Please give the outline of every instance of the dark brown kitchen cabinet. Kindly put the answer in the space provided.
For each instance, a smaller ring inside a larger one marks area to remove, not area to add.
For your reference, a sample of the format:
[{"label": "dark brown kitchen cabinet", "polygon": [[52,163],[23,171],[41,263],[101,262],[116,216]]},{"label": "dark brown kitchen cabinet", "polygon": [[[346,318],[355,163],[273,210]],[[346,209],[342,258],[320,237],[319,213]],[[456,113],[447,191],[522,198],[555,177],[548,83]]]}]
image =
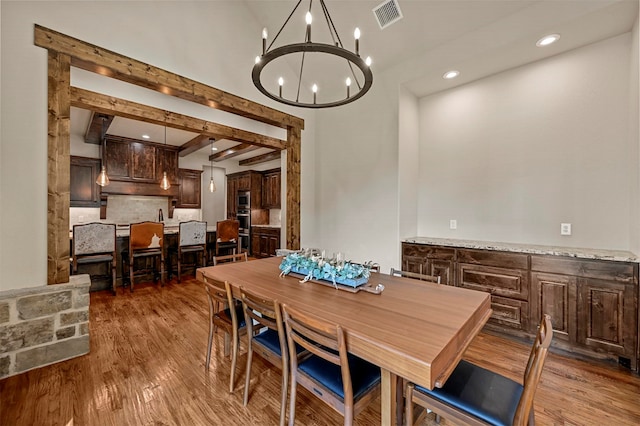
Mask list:
[{"label": "dark brown kitchen cabinet", "polygon": [[581,259],[562,258],[551,256],[531,256],[531,273],[533,288],[531,297],[532,313],[538,318],[545,313],[551,316],[555,334],[559,337],[557,346],[590,354],[595,353],[601,356],[617,355],[627,360],[633,369],[637,368],[638,325],[637,321],[638,279],[638,265],[634,263]]},{"label": "dark brown kitchen cabinet", "polygon": [[279,167],[278,169],[274,169],[263,172],[262,195],[262,207],[266,209],[277,208],[281,208],[281,171]]},{"label": "dark brown kitchen cabinet", "polygon": [[110,180],[129,182],[159,183],[163,176],[166,171],[170,182],[173,186],[178,184],[178,148],[150,142],[141,141],[109,135],[105,139],[103,150],[103,159]]},{"label": "dark brown kitchen cabinet", "polygon": [[275,256],[277,248],[280,248],[280,228],[264,227],[257,227],[251,227],[252,249],[252,255],[259,258]]},{"label": "dark brown kitchen cabinet", "polygon": [[227,200],[227,219],[236,219],[237,211],[237,202],[238,182],[238,178],[233,176],[227,176],[227,194],[226,192]]},{"label": "dark brown kitchen cabinet", "polygon": [[450,282],[458,286],[491,293],[492,316],[485,327],[503,334],[521,337],[532,337],[543,314],[551,315],[554,332],[553,347],[589,357],[603,359],[615,359],[637,371],[640,350],[638,343],[638,263],[593,259],[584,259],[560,255],[541,255],[486,249],[478,249],[430,244],[402,243],[402,262],[403,269],[444,277],[443,273],[433,273],[438,264],[444,265],[444,270],[455,271],[455,277],[449,272]]},{"label": "dark brown kitchen cabinet", "polygon": [[235,219],[237,212],[237,196],[239,191],[248,191],[250,194],[250,209],[262,209],[262,173],[255,171],[246,171],[227,175],[227,219]]},{"label": "dark brown kitchen cabinet", "polygon": [[70,156],[70,207],[99,207],[100,203],[100,186],[95,183],[101,168],[100,159],[89,158],[74,156]]},{"label": "dark brown kitchen cabinet", "polygon": [[403,243],[402,248],[402,270],[428,275],[439,276],[441,284],[454,285],[454,271],[455,249],[451,248],[439,247],[424,245]]},{"label": "dark brown kitchen cabinet", "polygon": [[178,208],[192,208],[197,209],[201,208],[201,177],[202,171],[186,169],[179,169],[178,173],[179,177],[179,195],[177,205]]}]

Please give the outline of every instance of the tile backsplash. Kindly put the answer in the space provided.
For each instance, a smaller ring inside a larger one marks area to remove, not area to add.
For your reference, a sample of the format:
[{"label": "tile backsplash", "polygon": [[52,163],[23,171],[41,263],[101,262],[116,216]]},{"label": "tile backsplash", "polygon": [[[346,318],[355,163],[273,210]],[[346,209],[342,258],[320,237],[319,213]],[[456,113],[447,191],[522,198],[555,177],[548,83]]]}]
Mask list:
[{"label": "tile backsplash", "polygon": [[[167,225],[177,225],[180,221],[197,220],[201,220],[201,209],[174,209],[174,218],[169,219],[168,208],[168,197],[148,196],[110,195],[108,199],[107,214],[107,218],[103,222],[122,224],[127,224],[145,221],[157,221],[160,208],[163,212],[164,222]],[[80,223],[84,223],[100,221],[100,208],[81,208],[75,207],[70,209],[70,226]]]},{"label": "tile backsplash", "polygon": [[281,226],[281,209],[270,209],[269,212],[269,224],[272,226]]}]

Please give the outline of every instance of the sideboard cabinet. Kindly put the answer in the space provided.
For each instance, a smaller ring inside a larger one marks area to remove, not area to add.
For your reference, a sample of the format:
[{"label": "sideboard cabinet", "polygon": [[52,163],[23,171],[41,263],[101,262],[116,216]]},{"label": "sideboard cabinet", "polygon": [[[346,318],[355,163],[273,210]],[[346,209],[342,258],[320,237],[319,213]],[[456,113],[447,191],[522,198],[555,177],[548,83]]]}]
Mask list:
[{"label": "sideboard cabinet", "polygon": [[495,332],[529,338],[533,337],[542,314],[551,315],[554,331],[553,347],[588,357],[617,360],[633,369],[638,370],[638,264],[634,262],[577,258],[563,255],[545,255],[427,244],[402,242],[402,268],[407,270],[440,276],[442,283],[491,293],[492,316],[485,327]]}]

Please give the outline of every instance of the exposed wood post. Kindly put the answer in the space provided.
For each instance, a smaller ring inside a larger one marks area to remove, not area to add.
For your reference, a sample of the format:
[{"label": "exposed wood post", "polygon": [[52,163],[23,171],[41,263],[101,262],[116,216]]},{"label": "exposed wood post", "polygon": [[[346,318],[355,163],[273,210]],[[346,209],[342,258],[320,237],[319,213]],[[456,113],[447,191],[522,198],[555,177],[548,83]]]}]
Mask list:
[{"label": "exposed wood post", "polygon": [[48,56],[48,173],[47,192],[48,196],[47,263],[47,284],[69,283],[70,265],[69,259],[70,255],[69,233],[70,213],[70,61],[70,56],[49,51]]},{"label": "exposed wood post", "polygon": [[287,184],[286,205],[286,248],[293,250],[300,250],[300,187],[301,169],[300,165],[301,153],[301,128],[289,127],[287,131],[287,173],[286,180]]}]

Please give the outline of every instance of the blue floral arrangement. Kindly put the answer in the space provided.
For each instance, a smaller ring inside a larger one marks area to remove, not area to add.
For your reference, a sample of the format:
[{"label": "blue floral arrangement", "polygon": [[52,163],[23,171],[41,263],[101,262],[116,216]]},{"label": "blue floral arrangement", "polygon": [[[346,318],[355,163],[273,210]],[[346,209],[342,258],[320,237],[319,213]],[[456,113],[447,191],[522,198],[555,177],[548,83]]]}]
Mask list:
[{"label": "blue floral arrangement", "polygon": [[353,263],[342,259],[340,252],[336,257],[328,259],[322,254],[314,253],[309,250],[302,250],[301,252],[288,254],[282,261],[279,267],[281,271],[281,276],[287,275],[291,272],[304,275],[303,283],[311,279],[331,281],[336,288],[336,284],[342,284],[354,287],[364,284],[368,281],[373,264],[372,262],[367,262],[363,264]]}]

